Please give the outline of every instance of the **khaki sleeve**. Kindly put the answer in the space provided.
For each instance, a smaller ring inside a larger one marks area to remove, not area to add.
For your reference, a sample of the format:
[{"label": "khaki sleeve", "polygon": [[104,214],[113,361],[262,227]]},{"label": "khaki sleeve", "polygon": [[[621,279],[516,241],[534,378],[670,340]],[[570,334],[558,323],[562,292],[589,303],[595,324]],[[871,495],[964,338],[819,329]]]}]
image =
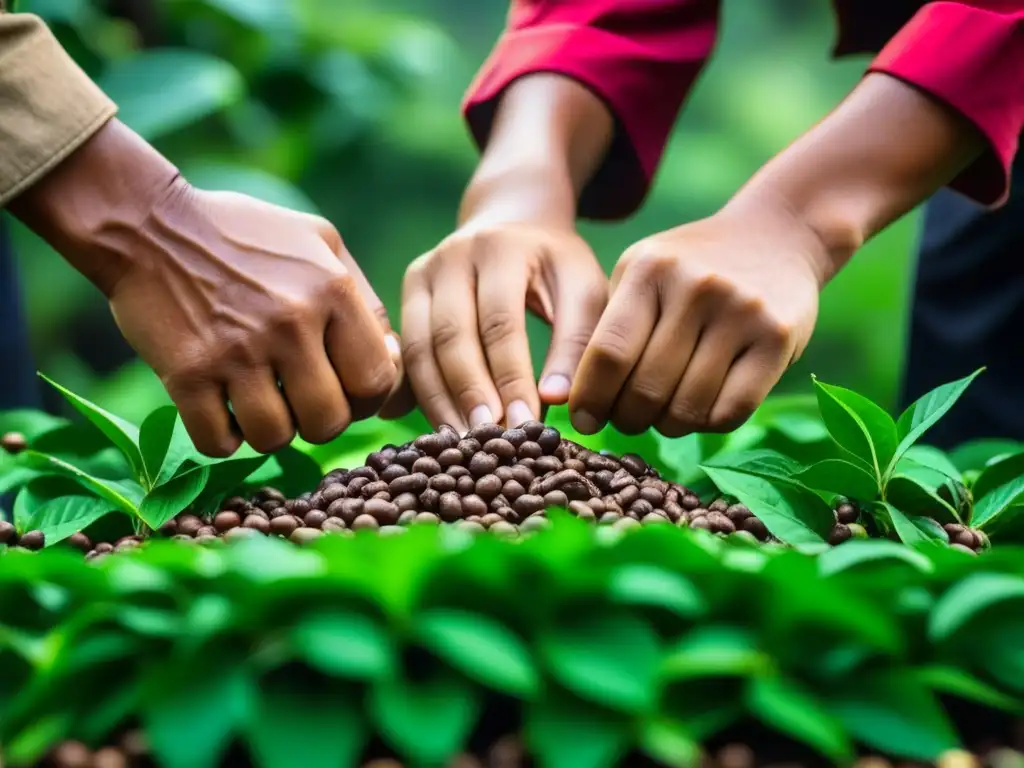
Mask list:
[{"label": "khaki sleeve", "polygon": [[38,16],[4,12],[4,1],[0,0],[0,208],[42,177],[89,138],[117,112],[116,105],[96,86],[63,49],[52,33]]}]

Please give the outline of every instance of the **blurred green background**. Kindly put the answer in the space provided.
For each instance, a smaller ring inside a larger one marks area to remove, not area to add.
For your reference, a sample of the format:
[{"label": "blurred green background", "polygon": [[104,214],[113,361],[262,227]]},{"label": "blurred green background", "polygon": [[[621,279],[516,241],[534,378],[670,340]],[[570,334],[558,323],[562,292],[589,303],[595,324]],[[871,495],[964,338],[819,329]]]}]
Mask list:
[{"label": "blurred green background", "polygon": [[[20,0],[19,9],[43,15],[78,62],[121,105],[121,118],[170,157],[197,186],[241,191],[279,203],[322,213],[335,223],[397,322],[401,278],[405,265],[450,232],[461,190],[476,159],[458,110],[462,94],[499,33],[508,7],[504,1],[416,0]],[[868,59],[830,60],[835,28],[829,4],[813,0],[726,0],[719,45],[679,122],[647,206],[627,223],[583,226],[607,270],[626,246],[643,236],[713,212],[757,167],[829,110],[854,85]],[[811,372],[893,406],[903,352],[906,299],[919,218],[914,213],[875,239],[824,292],[817,332],[802,361],[788,373],[779,391],[809,391]],[[15,224],[14,235],[39,367],[55,379],[127,417],[139,419],[167,398],[153,374],[130,357],[99,294],[33,235]],[[546,346],[546,328],[531,325],[538,368]]]}]

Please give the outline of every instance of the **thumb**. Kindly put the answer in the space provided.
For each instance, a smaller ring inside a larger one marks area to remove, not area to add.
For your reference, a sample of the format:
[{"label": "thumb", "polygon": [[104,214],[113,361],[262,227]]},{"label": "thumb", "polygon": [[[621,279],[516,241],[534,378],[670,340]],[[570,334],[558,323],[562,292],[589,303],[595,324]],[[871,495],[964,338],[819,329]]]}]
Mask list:
[{"label": "thumb", "polygon": [[575,273],[566,275],[556,284],[552,337],[547,358],[538,387],[541,400],[548,405],[559,405],[567,403],[572,382],[583,354],[599,321],[608,299],[608,283],[605,276],[595,264],[595,271],[586,275]]}]

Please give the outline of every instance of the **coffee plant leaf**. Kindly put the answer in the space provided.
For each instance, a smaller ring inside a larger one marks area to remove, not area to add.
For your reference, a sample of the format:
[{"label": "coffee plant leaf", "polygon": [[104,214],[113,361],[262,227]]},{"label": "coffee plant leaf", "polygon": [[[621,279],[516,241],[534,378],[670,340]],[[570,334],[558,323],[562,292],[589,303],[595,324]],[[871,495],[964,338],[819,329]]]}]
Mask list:
[{"label": "coffee plant leaf", "polygon": [[667,717],[662,717],[646,722],[639,737],[640,746],[648,757],[669,768],[693,768],[700,765],[701,750],[700,746],[683,724]]},{"label": "coffee plant leaf", "polygon": [[143,422],[139,431],[139,447],[146,476],[152,486],[160,483],[161,471],[173,438],[179,417],[177,409],[171,404],[159,408],[149,414]]},{"label": "coffee plant leaf", "polygon": [[601,614],[561,617],[557,624],[540,631],[538,640],[540,653],[550,673],[561,685],[578,696],[606,707],[627,712],[637,712],[647,709],[653,704],[656,693],[656,676],[661,657],[660,639],[652,627],[629,612],[609,610]]},{"label": "coffee plant leaf", "polygon": [[942,498],[923,473],[916,473],[916,476],[900,473],[891,477],[886,487],[886,500],[898,509],[910,515],[930,515],[949,523],[961,522],[959,510]]},{"label": "coffee plant leaf", "polygon": [[1019,608],[1015,614],[994,616],[981,627],[975,626],[972,633],[970,648],[973,664],[986,673],[988,678],[999,682],[1002,687],[1019,695],[1024,695],[1024,647],[1020,640],[1024,635],[1024,615],[1020,614]]},{"label": "coffee plant leaf", "polygon": [[270,459],[269,455],[257,454],[245,445],[235,455],[229,458],[209,463],[209,477],[204,488],[194,504],[195,509],[211,510],[228,495],[240,489],[246,481]]},{"label": "coffee plant leaf", "polygon": [[525,699],[532,699],[539,691],[540,679],[537,669],[525,643],[505,626],[485,616],[462,611],[438,608],[420,614],[416,619],[415,632],[419,641],[454,668],[476,681],[491,688]]},{"label": "coffee plant leaf", "polygon": [[46,546],[51,546],[84,529],[97,520],[111,511],[110,503],[96,496],[74,495],[64,495],[45,501],[33,512],[28,520],[21,522],[22,530],[41,530],[45,536]]},{"label": "coffee plant leaf", "polygon": [[43,454],[28,450],[18,455],[33,467],[66,477],[73,480],[87,490],[105,499],[118,509],[130,515],[136,514],[138,506],[145,494],[143,487],[132,480],[114,480],[96,477],[69,462],[52,455]]},{"label": "coffee plant leaf", "polygon": [[834,547],[817,558],[818,573],[825,576],[846,572],[861,571],[881,565],[904,565],[916,572],[926,574],[934,572],[935,567],[930,559],[921,552],[907,547],[897,542],[882,539],[851,541],[840,547]]},{"label": "coffee plant leaf", "polygon": [[32,409],[15,409],[0,412],[0,435],[10,432],[14,432],[22,434],[31,446],[43,435],[53,430],[71,424],[67,419],[55,416],[43,411]]},{"label": "coffee plant leaf", "polygon": [[959,380],[942,385],[925,394],[909,406],[901,415],[897,423],[899,442],[890,461],[889,472],[897,460],[951,409],[973,381],[985,368],[979,368],[970,375]]},{"label": "coffee plant leaf", "polygon": [[876,501],[870,508],[876,518],[881,520],[885,527],[894,532],[904,544],[914,547],[924,547],[940,545],[948,542],[948,537],[940,526],[931,525],[923,518],[907,514],[890,503],[883,501]]},{"label": "coffee plant leaf", "polygon": [[16,766],[37,765],[44,757],[48,745],[58,743],[67,737],[72,720],[72,712],[59,712],[48,715],[33,723],[5,746],[5,758]]},{"label": "coffee plant leaf", "polygon": [[195,447],[179,414],[177,414],[159,467],[159,471],[154,480],[155,485],[159,485],[168,481],[180,471],[187,471],[195,466],[209,465],[213,466],[228,461],[237,460],[238,454],[243,451],[244,447],[227,459],[215,459],[201,454]]},{"label": "coffee plant leaf", "polygon": [[335,681],[308,680],[280,671],[261,680],[245,729],[258,768],[277,768],[281,766],[338,766],[355,765],[367,738],[367,730],[359,702],[359,692]]},{"label": "coffee plant leaf", "polygon": [[805,469],[804,467],[792,459],[776,451],[768,449],[756,449],[742,452],[724,454],[707,461],[702,465],[704,468],[723,469],[766,479],[787,482],[792,482],[795,476]]},{"label": "coffee plant leaf", "polygon": [[928,628],[929,638],[934,642],[939,643],[947,641],[982,614],[991,610],[996,606],[1005,603],[1009,612],[1019,612],[1024,606],[1024,578],[1008,574],[996,573],[975,573],[967,576],[950,587],[941,597],[931,613]]},{"label": "coffee plant leaf", "polygon": [[997,457],[983,468],[973,485],[972,490],[975,499],[979,500],[996,489],[1006,485],[1024,474],[1024,451],[1010,455]]},{"label": "coffee plant leaf", "polygon": [[306,663],[326,674],[356,680],[372,680],[388,677],[396,667],[396,649],[383,624],[368,613],[352,609],[324,609],[301,618],[290,631],[290,639],[296,651]]},{"label": "coffee plant leaf", "polygon": [[721,492],[728,494],[740,500],[764,523],[768,530],[782,541],[792,545],[817,544],[825,541],[834,524],[834,515],[826,502],[811,491],[788,483],[771,481],[732,469],[716,468],[705,465],[705,471]]},{"label": "coffee plant leaf", "polygon": [[755,635],[744,628],[727,625],[705,625],[692,630],[681,640],[669,649],[661,665],[660,676],[665,681],[679,681],[705,677],[721,678],[730,677],[745,678],[765,670],[771,662],[760,649]]},{"label": "coffee plant leaf", "polygon": [[859,463],[855,463],[841,459],[824,459],[800,471],[792,477],[803,486],[818,491],[840,494],[864,502],[872,500],[879,494],[877,479]]},{"label": "coffee plant leaf", "polygon": [[141,717],[152,750],[160,765],[169,768],[216,768],[233,735],[248,721],[253,695],[253,686],[246,674],[246,668],[235,659],[222,654],[212,654],[192,659],[188,674],[172,666],[159,669],[150,680]]},{"label": "coffee plant leaf", "polygon": [[146,478],[146,470],[139,445],[139,427],[101,408],[97,405],[78,395],[42,374],[39,374],[41,378],[53,387],[83,416],[100,430],[113,444],[123,452],[131,465],[137,479]]},{"label": "coffee plant leaf", "polygon": [[996,461],[1024,451],[1024,443],[1017,441],[999,438],[980,438],[960,444],[950,452],[950,459],[960,472],[980,471]]},{"label": "coffee plant leaf", "polygon": [[691,580],[666,568],[655,565],[625,564],[615,569],[608,579],[608,595],[612,602],[625,606],[662,608],[684,619],[691,620],[704,614],[708,607],[703,597]]},{"label": "coffee plant leaf", "polygon": [[272,486],[291,498],[296,497],[302,493],[316,488],[324,476],[320,466],[312,457],[293,446],[289,445],[272,455],[268,461],[260,467],[258,471],[246,479],[247,484]]},{"label": "coffee plant leaf", "polygon": [[536,755],[540,768],[611,768],[619,763],[629,744],[628,722],[616,713],[570,695],[556,688],[547,691],[543,699],[527,706],[525,714],[525,739],[530,752]]},{"label": "coffee plant leaf", "polygon": [[898,437],[896,424],[888,413],[872,401],[850,390],[813,379],[822,418],[832,437],[839,446],[867,465],[882,485],[885,470],[896,451]]},{"label": "coffee plant leaf", "polygon": [[971,519],[972,526],[976,528],[987,528],[996,523],[1005,524],[1008,517],[1019,517],[1024,504],[1024,474],[1009,480],[1003,484],[987,491],[984,495],[975,502]]},{"label": "coffee plant leaf", "polygon": [[846,764],[852,759],[853,747],[840,723],[825,711],[820,701],[794,681],[774,675],[759,675],[750,682],[746,692],[746,705],[753,716],[778,731],[814,748],[817,752],[828,757],[836,764]]},{"label": "coffee plant leaf", "polygon": [[178,514],[187,509],[199,496],[205,488],[210,476],[211,469],[207,466],[200,466],[182,474],[177,475],[165,483],[154,488],[145,495],[138,508],[138,515],[153,531],[158,529]]},{"label": "coffee plant leaf", "polygon": [[909,669],[876,669],[860,671],[856,684],[837,686],[831,690],[825,703],[825,710],[838,720],[854,740],[887,754],[913,760],[933,761],[945,751],[960,747],[955,732],[934,694]]},{"label": "coffee plant leaf", "polygon": [[908,463],[914,465],[927,468],[948,478],[962,482],[962,473],[953,460],[951,455],[940,449],[930,445],[922,444],[916,444],[908,448],[896,462],[894,466],[894,472],[901,472]]},{"label": "coffee plant leaf", "polygon": [[1018,715],[1024,714],[1024,706],[1020,701],[998,689],[969,672],[957,667],[937,664],[921,668],[916,672],[921,682],[937,694],[952,696],[990,708]]},{"label": "coffee plant leaf", "polygon": [[414,681],[398,677],[390,677],[376,682],[370,690],[367,709],[371,719],[385,742],[412,762],[419,764],[441,764],[458,753],[475,724],[482,704],[479,691],[466,680],[451,673],[438,672],[430,678]]}]

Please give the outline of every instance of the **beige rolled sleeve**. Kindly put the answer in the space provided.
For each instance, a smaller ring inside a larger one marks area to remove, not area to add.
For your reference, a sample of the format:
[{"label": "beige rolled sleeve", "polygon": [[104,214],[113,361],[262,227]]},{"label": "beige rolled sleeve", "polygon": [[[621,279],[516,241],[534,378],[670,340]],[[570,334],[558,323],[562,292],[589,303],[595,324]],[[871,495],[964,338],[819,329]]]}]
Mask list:
[{"label": "beige rolled sleeve", "polygon": [[30,14],[4,12],[4,0],[0,0],[0,208],[41,178],[90,137],[117,112],[116,106],[89,78],[70,57],[40,18]]}]

